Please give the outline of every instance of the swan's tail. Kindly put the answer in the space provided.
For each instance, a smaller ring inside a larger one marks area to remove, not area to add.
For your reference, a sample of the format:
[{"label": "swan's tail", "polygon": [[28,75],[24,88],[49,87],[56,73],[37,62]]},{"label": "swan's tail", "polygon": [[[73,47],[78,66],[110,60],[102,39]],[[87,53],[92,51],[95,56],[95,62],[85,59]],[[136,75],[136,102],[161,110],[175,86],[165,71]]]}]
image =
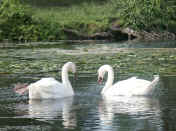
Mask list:
[{"label": "swan's tail", "polygon": [[149,86],[150,88],[154,88],[159,81],[159,75],[154,75],[154,79]]}]

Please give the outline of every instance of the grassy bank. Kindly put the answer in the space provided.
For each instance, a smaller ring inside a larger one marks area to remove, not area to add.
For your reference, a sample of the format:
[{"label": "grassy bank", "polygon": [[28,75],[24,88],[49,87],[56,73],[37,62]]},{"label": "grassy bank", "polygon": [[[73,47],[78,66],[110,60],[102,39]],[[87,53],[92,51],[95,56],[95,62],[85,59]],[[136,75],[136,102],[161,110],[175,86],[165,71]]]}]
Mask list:
[{"label": "grassy bank", "polygon": [[20,41],[54,41],[59,40],[78,39],[82,38],[78,36],[87,36],[84,39],[97,33],[104,32],[108,32],[112,26],[121,27],[129,27],[136,30],[141,30],[154,31],[152,30],[162,31],[167,30],[175,33],[176,21],[176,15],[175,17],[176,10],[174,6],[176,6],[176,2],[172,0],[166,2],[155,0],[146,1],[138,0],[134,1],[120,0],[73,0],[66,1],[62,0],[42,0],[38,1],[34,0],[26,0],[22,2],[19,0],[5,0],[1,3],[0,12],[0,40],[6,39]]}]

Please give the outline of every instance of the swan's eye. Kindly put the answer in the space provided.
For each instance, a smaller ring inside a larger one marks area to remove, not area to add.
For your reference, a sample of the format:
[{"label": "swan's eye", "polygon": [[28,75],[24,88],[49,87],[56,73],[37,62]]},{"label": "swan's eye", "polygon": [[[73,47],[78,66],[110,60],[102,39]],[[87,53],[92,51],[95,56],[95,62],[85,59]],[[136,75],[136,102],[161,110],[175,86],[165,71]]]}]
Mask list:
[{"label": "swan's eye", "polygon": [[102,77],[99,77],[99,80],[102,80]]},{"label": "swan's eye", "polygon": [[98,77],[98,82],[100,85],[103,79],[102,77]]}]

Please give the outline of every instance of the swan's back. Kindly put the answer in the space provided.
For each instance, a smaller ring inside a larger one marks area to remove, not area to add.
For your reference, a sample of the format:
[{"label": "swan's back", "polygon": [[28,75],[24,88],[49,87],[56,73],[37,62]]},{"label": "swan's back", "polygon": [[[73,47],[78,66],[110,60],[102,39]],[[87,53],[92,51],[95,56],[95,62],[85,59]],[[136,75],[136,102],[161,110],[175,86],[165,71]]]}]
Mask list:
[{"label": "swan's back", "polygon": [[[62,84],[53,78],[51,77],[47,78],[43,78],[36,82],[35,83],[36,86],[48,86],[56,84],[60,84]],[[60,85],[60,86],[61,86],[62,85]]]},{"label": "swan's back", "polygon": [[123,80],[116,83],[110,88],[107,90],[106,95],[112,95],[125,96],[140,95],[148,95],[153,88],[153,86],[151,86],[152,82],[142,79],[139,79],[135,77],[133,77],[126,80]]},{"label": "swan's back", "polygon": [[64,97],[71,96],[73,95],[73,90],[68,89],[70,88],[65,87],[65,85],[59,82],[53,78],[42,78],[42,79],[36,82],[29,85],[29,97],[32,99],[52,99]]}]

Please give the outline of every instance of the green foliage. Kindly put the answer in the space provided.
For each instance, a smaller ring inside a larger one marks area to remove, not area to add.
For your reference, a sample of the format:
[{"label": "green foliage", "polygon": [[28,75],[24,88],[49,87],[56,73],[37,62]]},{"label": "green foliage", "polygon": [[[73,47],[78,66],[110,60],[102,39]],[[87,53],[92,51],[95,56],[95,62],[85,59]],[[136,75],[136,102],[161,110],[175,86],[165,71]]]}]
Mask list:
[{"label": "green foliage", "polygon": [[59,38],[60,31],[58,25],[55,23],[49,23],[42,20],[34,20],[32,16],[33,16],[32,12],[30,7],[21,3],[20,0],[5,0],[2,3],[1,7],[0,5],[0,30],[1,28],[0,34],[0,38],[7,39],[15,41],[39,41],[44,40],[48,41],[57,39],[58,38]]},{"label": "green foliage", "polygon": [[2,19],[0,22],[0,27],[3,32],[2,35],[3,37],[8,39],[19,40],[29,39],[32,37],[27,35],[26,36],[26,32],[30,32],[34,26],[34,24],[32,20],[32,15],[30,11],[29,11],[27,6],[21,4],[20,1],[21,0],[4,0],[0,8],[0,18]]},{"label": "green foliage", "polygon": [[[169,24],[169,20],[174,19],[175,15],[174,14],[176,13],[174,7],[175,9],[176,3],[175,4],[173,0],[166,1],[162,0],[116,0],[116,4],[121,17],[125,22],[125,26],[130,26],[136,29],[153,30],[159,29],[159,30],[163,29],[163,30],[167,29],[167,28]],[[172,1],[172,7],[170,4]]]},{"label": "green foliage", "polygon": [[38,8],[34,7],[35,12],[34,17],[38,19],[39,18],[45,20],[43,21],[48,21],[52,23],[54,22],[59,24],[60,26],[61,24],[61,28],[71,29],[75,30],[86,35],[90,35],[94,33],[103,31],[107,30],[109,23],[109,17],[115,16],[114,15],[112,12],[111,4],[110,3],[106,3],[106,5],[102,4],[103,5],[97,5],[94,3],[81,3],[83,4],[75,5],[74,5],[68,8],[69,7],[57,7],[50,8],[45,7],[43,8]]},{"label": "green foliage", "polygon": [[[6,39],[14,41],[54,41],[66,39],[70,38],[68,34],[64,33],[64,29],[71,29],[81,34],[88,35],[93,35],[94,33],[107,31],[110,25],[114,24],[120,26],[125,25],[123,26],[131,27],[135,29],[151,31],[152,30],[167,30],[172,32],[176,32],[175,25],[176,27],[176,2],[173,0],[164,1],[166,0],[102,0],[104,1],[98,0],[76,0],[76,3],[72,0],[72,3],[62,0],[58,2],[57,0],[51,0],[56,4],[51,3],[51,1],[47,0],[43,0],[44,3],[40,5],[39,1],[35,7],[32,3],[36,3],[36,0],[2,0],[0,6],[0,40]],[[47,3],[47,5],[43,4]]]},{"label": "green foliage", "polygon": [[31,14],[29,10],[28,11],[28,6],[26,5],[22,5],[20,1],[21,0],[3,0],[1,5],[0,8],[0,13],[1,11],[0,16],[7,19],[10,17],[13,17],[14,15],[18,15],[22,17],[26,15],[29,15],[30,17]]}]

